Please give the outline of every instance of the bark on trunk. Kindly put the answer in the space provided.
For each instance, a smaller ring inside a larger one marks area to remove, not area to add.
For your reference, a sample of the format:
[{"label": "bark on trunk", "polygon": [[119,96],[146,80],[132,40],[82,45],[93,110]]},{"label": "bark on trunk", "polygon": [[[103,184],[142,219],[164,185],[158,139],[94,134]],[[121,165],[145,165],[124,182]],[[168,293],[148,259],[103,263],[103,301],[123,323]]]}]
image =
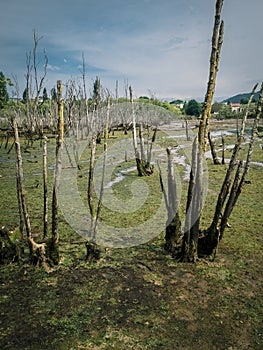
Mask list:
[{"label": "bark on trunk", "polygon": [[211,137],[211,133],[209,131],[208,134],[208,138],[211,151],[211,155],[212,155],[213,162],[215,165],[219,165],[220,163],[220,162],[217,156],[214,143]]},{"label": "bark on trunk", "polygon": [[104,156],[103,163],[101,184],[98,202],[97,209],[95,210],[94,202],[93,198],[94,182],[94,172],[96,149],[96,142],[95,133],[92,139],[89,174],[88,187],[88,202],[90,211],[91,219],[90,231],[91,235],[91,240],[86,243],[86,251],[87,249],[86,260],[87,262],[91,262],[96,261],[100,259],[100,250],[96,242],[96,235],[97,227],[102,205],[102,200],[104,192],[104,181],[106,168],[107,158],[108,139],[109,127],[110,105],[110,98],[108,95],[107,104],[107,109],[105,125],[104,136]]},{"label": "bark on trunk", "polygon": [[[178,212],[178,203],[176,181],[174,175],[174,170],[172,157],[171,150],[167,147],[168,165],[168,198],[165,193],[165,195],[168,208],[168,218],[166,227],[165,244],[165,249],[174,256],[178,255],[180,251],[181,241],[182,237],[181,228],[181,223]],[[161,180],[161,184],[163,188],[163,186]]]},{"label": "bark on trunk", "polygon": [[190,233],[192,225],[192,211],[194,210],[193,205],[193,198],[196,178],[197,164],[198,141],[198,140],[196,136],[192,148],[192,152],[191,169],[189,182],[188,187],[187,201],[186,208],[185,224],[184,229],[184,233],[182,251],[182,260],[184,261],[188,261],[190,254]]},{"label": "bark on trunk", "polygon": [[205,99],[204,103],[204,107],[199,127],[199,141],[202,147],[202,151],[205,152],[207,141],[207,134],[209,130],[209,124],[211,112],[213,96],[214,94],[217,74],[222,44],[223,42],[224,22],[220,20],[223,3],[223,0],[217,0],[216,5],[216,11],[213,31],[212,40],[212,46],[210,58],[210,64],[209,77]]},{"label": "bark on trunk", "polygon": [[209,76],[203,110],[198,132],[198,142],[196,139],[193,145],[192,160],[192,166],[188,190],[187,208],[185,230],[182,251],[182,261],[195,261],[197,257],[200,231],[200,221],[203,187],[202,179],[203,167],[203,158],[205,154],[207,144],[212,104],[214,93],[220,57],[221,49],[223,41],[224,23],[221,19],[221,12],[223,4],[223,0],[217,0],[216,5],[216,11],[212,39],[212,46],[210,58],[210,63]]},{"label": "bark on trunk", "polygon": [[17,192],[18,190],[18,196],[20,197],[24,221],[26,230],[27,238],[31,238],[31,226],[30,221],[27,204],[26,200],[26,196],[24,182],[23,168],[22,161],[22,157],[19,138],[18,129],[17,124],[15,119],[13,119],[13,125],[15,137],[15,141],[17,160],[17,176],[18,180],[17,181],[18,187]]},{"label": "bark on trunk", "polygon": [[102,202],[104,191],[104,182],[106,167],[107,159],[108,139],[108,128],[109,124],[110,108],[110,97],[108,97],[107,102],[107,109],[105,126],[104,137],[104,157],[103,162],[102,175],[100,191],[98,204],[97,208],[95,224],[94,231],[94,241],[96,238],[96,232],[98,221],[100,214],[101,210]]},{"label": "bark on trunk", "polygon": [[234,207],[235,203],[235,199],[238,188],[242,170],[243,164],[241,160],[238,165],[238,167],[236,173],[231,190],[228,200],[225,207],[224,212],[221,219],[219,231],[219,240],[223,239],[223,234],[225,229],[227,226],[228,220]]},{"label": "bark on trunk", "polygon": [[47,165],[47,139],[44,135],[43,144],[43,192],[44,196],[43,211],[43,236],[45,239],[47,235],[48,225],[48,184]]},{"label": "bark on trunk", "polygon": [[61,160],[62,156],[63,143],[64,137],[64,115],[63,110],[62,87],[62,82],[57,80],[57,91],[58,113],[58,120],[57,131],[58,133],[56,147],[56,157],[55,176],[53,188],[52,205],[52,240],[50,246],[50,253],[52,258],[56,264],[59,262],[59,245],[58,247],[59,242],[58,221],[58,194],[61,174],[62,166]]},{"label": "bark on trunk", "polygon": [[225,140],[223,135],[221,136],[222,144],[222,165],[226,164],[225,163]]},{"label": "bark on trunk", "polygon": [[186,140],[189,141],[191,140],[189,136],[188,124],[188,120],[186,118],[185,120],[185,126],[186,136]]},{"label": "bark on trunk", "polygon": [[26,230],[28,245],[29,245],[30,255],[31,262],[36,265],[44,267],[46,269],[48,268],[47,264],[46,255],[46,250],[45,243],[37,244],[32,237],[31,226],[28,210],[26,199],[26,195],[24,183],[22,160],[21,150],[20,146],[18,130],[17,124],[15,118],[13,121],[13,125],[15,137],[15,141],[17,158],[17,174],[18,182],[17,180],[18,187],[17,192],[18,190],[18,195],[21,199],[21,204],[23,215]]},{"label": "bark on trunk", "polygon": [[233,180],[234,173],[237,163],[239,153],[243,139],[247,117],[249,112],[249,108],[254,96],[255,91],[257,87],[257,83],[253,89],[248,103],[246,112],[243,118],[240,133],[239,131],[239,136],[235,145],[226,175],[219,194],[218,197],[215,211],[214,215],[213,220],[209,228],[206,232],[206,237],[205,239],[207,247],[207,253],[208,255],[212,254],[214,249],[217,247],[219,240],[220,233],[219,226],[219,221],[223,214],[223,208],[230,190],[231,185]]},{"label": "bark on trunk", "polygon": [[137,136],[136,125],[136,121],[134,107],[133,96],[132,92],[132,88],[130,85],[129,89],[130,93],[130,100],[132,108],[132,115],[133,135],[133,142],[136,165],[138,173],[138,176],[148,176],[152,174],[153,172],[153,166],[152,166],[146,161],[146,157],[144,151],[144,141],[143,136],[142,129],[140,129],[139,138],[140,136],[141,151],[141,155],[138,147]]},{"label": "bark on trunk", "polygon": [[220,225],[220,239],[224,238],[223,237],[224,231],[227,225],[227,221],[230,216],[235,205],[242,190],[248,172],[251,159],[253,150],[255,137],[257,133],[258,126],[258,122],[260,118],[262,113],[263,93],[263,82],[261,86],[260,94],[257,107],[256,117],[253,124],[249,146],[247,154],[247,158],[245,164],[244,170],[242,175],[241,172],[241,163],[237,169],[236,176],[232,188],[231,193],[226,206]]},{"label": "bark on trunk", "polygon": [[0,265],[13,263],[18,261],[21,259],[22,251],[18,244],[12,242],[10,238],[8,229],[4,227],[0,228]]},{"label": "bark on trunk", "polygon": [[88,202],[90,213],[91,218],[90,233],[91,237],[90,237],[92,241],[95,239],[94,230],[96,217],[95,219],[95,210],[93,197],[94,185],[94,170],[95,162],[96,146],[97,146],[95,133],[93,134],[91,146],[91,151],[89,164],[89,168],[88,189],[87,194],[88,198]]}]

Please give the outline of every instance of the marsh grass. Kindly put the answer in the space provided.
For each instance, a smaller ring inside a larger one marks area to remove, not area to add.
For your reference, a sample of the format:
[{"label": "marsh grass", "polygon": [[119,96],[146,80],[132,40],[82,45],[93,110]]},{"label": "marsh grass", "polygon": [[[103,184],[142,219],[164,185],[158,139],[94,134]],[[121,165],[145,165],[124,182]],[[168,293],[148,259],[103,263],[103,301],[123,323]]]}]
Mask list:
[{"label": "marsh grass", "polygon": [[[59,223],[61,263],[49,274],[28,264],[27,255],[20,263],[0,267],[0,302],[1,306],[0,327],[0,348],[6,350],[38,350],[53,349],[57,350],[98,349],[200,349],[204,350],[249,349],[262,350],[262,228],[262,186],[263,176],[262,167],[252,164],[244,188],[230,219],[231,228],[227,228],[224,238],[220,244],[215,262],[201,261],[194,265],[177,263],[163,251],[164,231],[146,244],[124,249],[106,249],[100,261],[91,265],[84,263],[85,253],[84,238],[73,231],[61,214]],[[35,143],[33,149],[23,155],[27,197],[34,234],[42,235],[42,153],[39,143]],[[13,150],[7,155],[3,146],[0,150],[0,184],[1,194],[0,209],[1,225],[8,225],[14,231],[12,239],[19,239],[15,183],[15,155]],[[156,173],[145,180],[151,194],[139,210],[132,214],[115,213],[103,207],[101,221],[124,227],[148,218],[158,207],[161,196],[158,186],[158,177]],[[215,206],[217,195],[222,183],[227,165],[214,166],[208,159],[209,175],[209,188],[202,218],[202,227],[210,224]],[[123,180],[113,186],[114,194],[121,200],[132,199],[131,183],[138,177],[132,171]],[[54,157],[54,141],[48,143],[49,187],[49,196],[51,199]],[[79,190],[84,201],[88,167],[83,160],[78,176]],[[257,139],[252,161],[263,162],[262,151],[259,146],[263,139]],[[182,179],[182,195],[180,211],[183,216],[187,186],[187,182]],[[116,172],[132,165],[124,162],[116,167]],[[227,143],[233,143],[234,136],[227,139]],[[184,168],[179,166],[179,173],[183,176]],[[163,139],[164,147],[171,141]],[[115,136],[110,142],[118,140]]]}]

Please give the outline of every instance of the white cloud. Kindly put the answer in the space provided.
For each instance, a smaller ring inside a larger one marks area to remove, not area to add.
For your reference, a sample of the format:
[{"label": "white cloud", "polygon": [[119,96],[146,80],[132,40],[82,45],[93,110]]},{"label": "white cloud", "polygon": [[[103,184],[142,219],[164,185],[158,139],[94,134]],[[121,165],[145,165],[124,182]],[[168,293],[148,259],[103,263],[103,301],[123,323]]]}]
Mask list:
[{"label": "white cloud", "polygon": [[[69,79],[73,76],[80,76],[79,67],[82,63],[82,52],[84,52],[87,66],[87,78],[91,82],[95,75],[99,75],[104,86],[114,89],[115,80],[129,79],[137,94],[146,94],[149,88],[160,96],[188,97],[202,96],[207,85],[208,70],[215,0],[162,0],[133,0],[124,6],[121,0],[104,1],[64,0],[62,8],[59,2],[48,0],[41,2],[36,7],[33,0],[3,2],[0,15],[0,44],[1,48],[0,67],[7,76],[19,72],[22,88],[24,83],[25,53],[33,47],[33,29],[36,28],[40,36],[44,36],[39,43],[40,54],[45,47],[49,58],[47,82],[50,86],[54,86],[57,78]],[[225,34],[216,90],[216,94],[224,96],[250,90],[250,82],[260,77],[263,48],[261,44],[263,40],[263,32],[261,28],[263,7],[263,0],[253,0],[253,4],[246,1],[233,0],[224,2],[223,15],[225,22]]]},{"label": "white cloud", "polygon": [[59,71],[60,69],[58,66],[47,64],[47,69],[53,71]]}]

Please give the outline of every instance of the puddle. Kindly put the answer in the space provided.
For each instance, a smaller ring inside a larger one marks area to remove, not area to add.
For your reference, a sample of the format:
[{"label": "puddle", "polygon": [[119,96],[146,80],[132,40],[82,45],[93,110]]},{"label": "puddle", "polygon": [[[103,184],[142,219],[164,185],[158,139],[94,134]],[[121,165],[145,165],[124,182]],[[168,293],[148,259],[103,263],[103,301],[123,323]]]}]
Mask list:
[{"label": "puddle", "polygon": [[134,167],[131,167],[127,169],[122,170],[115,174],[116,178],[104,186],[105,189],[109,189],[110,188],[115,184],[120,182],[124,179],[124,175],[135,170],[136,170],[136,166],[132,166]]}]

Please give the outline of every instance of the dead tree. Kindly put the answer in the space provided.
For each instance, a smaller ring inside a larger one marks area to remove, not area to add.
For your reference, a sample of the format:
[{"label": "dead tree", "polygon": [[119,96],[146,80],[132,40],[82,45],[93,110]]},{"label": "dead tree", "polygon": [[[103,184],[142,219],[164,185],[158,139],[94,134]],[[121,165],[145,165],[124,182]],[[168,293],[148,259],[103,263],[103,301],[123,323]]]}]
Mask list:
[{"label": "dead tree", "polygon": [[262,114],[263,94],[263,84],[262,82],[259,99],[257,107],[256,118],[254,119],[248,151],[243,173],[242,172],[242,163],[240,162],[238,167],[229,197],[228,201],[223,212],[219,228],[219,239],[221,240],[223,237],[224,231],[227,226],[227,223],[229,218],[242,190],[246,177],[248,173],[252,155],[254,144],[255,137],[257,133],[258,129],[258,123],[260,118]]},{"label": "dead tree", "polygon": [[[34,30],[33,37],[34,41],[33,52],[26,53],[26,68],[27,70],[25,75],[26,81],[26,88],[25,92],[26,104],[26,120],[28,140],[29,142],[33,140],[33,134],[36,132],[42,134],[42,128],[40,124],[38,113],[40,93],[41,93],[46,76],[47,72],[48,60],[45,50],[44,51],[44,56],[43,71],[42,76],[39,77],[38,47],[41,38],[38,37],[38,33]],[[34,87],[35,95],[33,99],[33,93],[32,80],[34,83]]]},{"label": "dead tree", "polygon": [[87,131],[87,135],[86,135],[87,137],[90,131],[89,115],[89,111],[87,94],[86,81],[86,69],[85,56],[83,51],[82,54],[82,69],[81,74],[82,72],[83,91],[84,96],[85,112],[85,120]]},{"label": "dead tree", "polygon": [[189,136],[188,123],[187,116],[185,119],[185,125],[186,137],[187,141],[190,141],[191,139]]},{"label": "dead tree", "polygon": [[47,163],[47,138],[48,137],[44,136],[43,141],[43,192],[44,196],[43,201],[43,236],[45,239],[47,235],[48,223],[48,182]]},{"label": "dead tree", "polygon": [[[142,121],[139,126],[140,151],[138,147],[137,134],[137,129],[135,111],[133,97],[132,87],[130,85],[129,88],[130,96],[130,101],[132,110],[132,114],[133,136],[133,144],[138,175],[139,176],[148,176],[152,174],[154,169],[149,160],[151,160],[151,154],[149,153],[152,149],[153,148],[148,149],[148,155],[146,158],[146,155],[144,145],[145,143],[143,134],[143,130]],[[152,144],[155,141],[156,135],[157,130],[155,130],[152,140]]]},{"label": "dead tree", "polygon": [[218,158],[216,153],[214,141],[212,139],[210,131],[208,133],[208,138],[211,151],[211,155],[212,155],[213,162],[215,165],[219,165],[220,163],[219,159]]},{"label": "dead tree", "polygon": [[[218,197],[214,215],[212,222],[209,228],[205,230],[200,230],[200,219],[202,211],[202,207],[204,187],[203,179],[204,171],[204,157],[209,135],[209,125],[212,101],[214,91],[223,36],[223,21],[220,25],[220,15],[223,3],[223,0],[217,0],[216,5],[216,13],[213,33],[209,80],[206,94],[204,107],[199,127],[199,131],[192,148],[192,161],[186,209],[186,216],[181,251],[178,257],[182,261],[195,262],[200,257],[215,257],[217,247],[220,239],[222,239],[228,220],[240,194],[248,171],[255,137],[257,130],[258,121],[262,113],[263,91],[263,84],[261,85],[260,96],[258,103],[256,118],[252,130],[245,166],[238,158],[244,136],[246,122],[249,111],[249,107],[253,98],[257,85],[253,88],[242,123],[227,171],[220,191]],[[173,237],[179,234],[174,230]],[[171,209],[169,204],[168,214]]]},{"label": "dead tree", "polygon": [[[165,195],[166,199],[166,205],[168,213],[168,219],[166,224],[165,247],[164,245],[165,250],[172,254],[172,256],[176,256],[178,253],[178,247],[180,243],[182,238],[181,227],[181,223],[178,211],[178,207],[179,203],[177,196],[177,190],[176,179],[175,179],[173,163],[171,149],[167,147],[168,165],[168,195],[165,194],[164,186],[162,185],[162,189]],[[159,167],[160,180],[162,184],[162,177],[161,172]]]},{"label": "dead tree", "polygon": [[17,187],[18,197],[20,201],[22,209],[24,224],[25,224],[26,234],[30,252],[30,258],[33,264],[44,267],[44,268],[48,268],[46,256],[46,247],[45,243],[39,243],[41,244],[35,242],[32,236],[31,226],[27,203],[26,198],[26,194],[24,182],[22,159],[20,144],[17,124],[15,118],[13,121],[13,126],[15,138],[15,142],[17,159]]},{"label": "dead tree", "polygon": [[97,245],[96,238],[98,223],[101,211],[103,195],[104,191],[104,179],[105,175],[107,158],[108,136],[108,130],[110,110],[110,96],[108,96],[107,101],[107,108],[105,124],[104,137],[104,153],[102,173],[101,184],[98,201],[97,207],[95,206],[94,195],[94,174],[95,160],[97,144],[97,132],[94,124],[93,127],[92,135],[91,150],[89,164],[88,189],[87,194],[91,220],[90,225],[90,239],[86,243],[87,254],[86,255],[86,262],[92,262],[100,259],[101,252],[99,246]]},{"label": "dead tree", "polygon": [[32,88],[31,84],[32,76],[31,77],[32,67],[31,59],[32,53],[30,52],[28,53],[26,53],[26,66],[27,70],[25,75],[26,81],[26,87],[25,94],[26,102],[26,123],[29,129],[29,131],[31,134],[33,130],[34,132],[34,127],[30,109],[30,105],[31,89]]},{"label": "dead tree", "polygon": [[218,70],[221,51],[223,41],[224,27],[224,23],[221,19],[221,13],[223,5],[223,0],[216,0],[216,10],[214,24],[212,39],[212,46],[210,58],[210,64],[209,77],[205,99],[203,107],[202,116],[200,122],[198,134],[198,140],[201,145],[203,153],[205,152],[208,139],[209,125],[212,107],[212,103],[215,90],[217,74]]},{"label": "dead tree", "polygon": [[[233,150],[232,156],[225,177],[224,181],[222,185],[221,190],[218,196],[217,202],[213,219],[211,224],[208,230],[204,232],[204,237],[202,240],[202,254],[209,255],[213,254],[217,246],[219,241],[220,232],[218,226],[223,213],[223,209],[227,198],[229,194],[238,160],[239,151],[240,151],[244,135],[245,127],[249,111],[249,108],[254,96],[254,94],[258,84],[256,84],[253,89],[248,103],[246,112],[243,118],[241,127],[237,141]],[[237,170],[241,172],[241,169]],[[238,181],[238,178],[235,179]],[[229,215],[226,216],[229,217]]]},{"label": "dead tree", "polygon": [[222,147],[222,165],[226,164],[225,163],[225,140],[223,134],[221,135]]},{"label": "dead tree", "polygon": [[[204,186],[203,180],[204,170],[204,160],[206,148],[208,141],[209,124],[211,115],[212,103],[215,87],[223,38],[224,27],[224,23],[221,19],[221,13],[223,4],[223,0],[216,0],[216,7],[214,25],[212,39],[212,46],[210,58],[210,62],[209,77],[202,115],[199,126],[198,135],[193,144],[192,153],[192,161],[190,177],[188,188],[188,192],[186,208],[186,215],[183,238],[181,247],[179,247],[180,254],[180,259],[183,261],[195,262],[198,256],[198,248],[200,232],[200,218],[202,209]],[[178,233],[175,229],[173,232],[175,242]]]},{"label": "dead tree", "polygon": [[10,233],[7,227],[0,227],[0,265],[7,264],[8,264],[19,261],[21,258],[21,253],[22,253],[18,244],[13,242],[10,237]]},{"label": "dead tree", "polygon": [[55,175],[53,188],[52,203],[52,235],[50,247],[50,254],[53,260],[56,265],[59,261],[59,250],[58,246],[59,242],[58,219],[58,194],[62,167],[61,160],[62,152],[63,148],[64,132],[64,117],[63,110],[62,87],[62,82],[57,80],[57,92],[58,114],[57,134],[56,147],[56,154]]},{"label": "dead tree", "polygon": [[185,228],[182,253],[182,260],[194,262],[198,256],[198,244],[200,229],[200,219],[203,200],[203,165],[206,148],[208,141],[208,136],[213,97],[215,89],[217,75],[223,38],[224,28],[224,23],[221,19],[221,13],[223,4],[223,0],[217,0],[216,5],[216,9],[212,39],[212,46],[210,60],[209,78],[207,88],[203,109],[198,132],[198,138],[193,146],[193,160],[188,190],[188,198],[186,210],[187,224]]},{"label": "dead tree", "polygon": [[37,129],[37,131],[41,133],[41,130],[38,119],[38,112],[39,100],[40,94],[43,88],[44,81],[47,73],[48,58],[44,49],[44,60],[43,69],[44,67],[43,75],[39,78],[38,68],[39,62],[38,64],[37,52],[39,41],[41,40],[41,36],[39,39],[38,34],[35,30],[34,32],[34,37],[33,58],[33,69],[34,73],[35,89],[36,93],[35,94],[33,110],[33,117],[34,125],[36,125]]}]

